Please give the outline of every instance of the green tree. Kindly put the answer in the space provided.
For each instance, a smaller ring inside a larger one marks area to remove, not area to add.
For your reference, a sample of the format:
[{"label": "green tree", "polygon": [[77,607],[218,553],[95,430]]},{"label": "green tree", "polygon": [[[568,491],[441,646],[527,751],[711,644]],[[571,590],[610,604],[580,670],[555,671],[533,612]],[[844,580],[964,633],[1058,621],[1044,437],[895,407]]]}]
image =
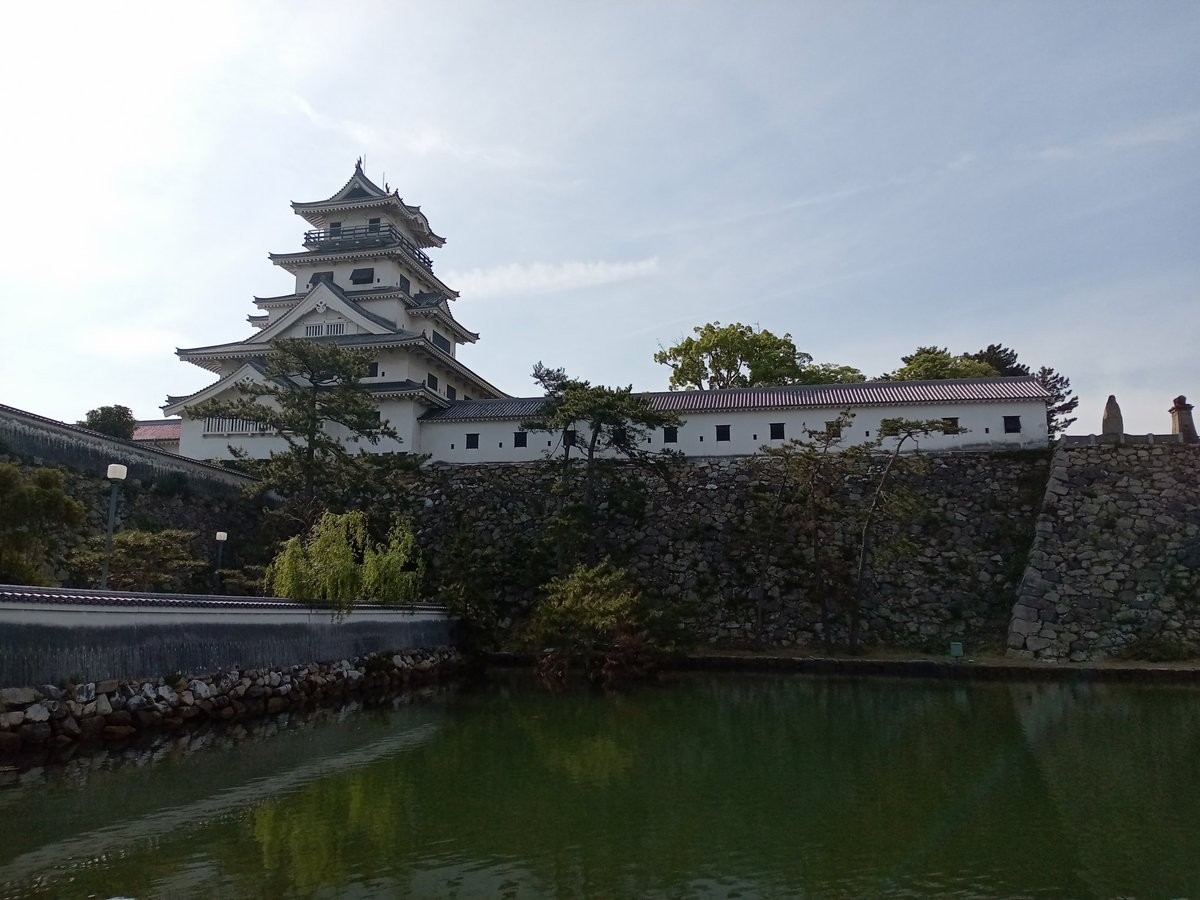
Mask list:
[{"label": "green tree", "polygon": [[[683,424],[677,413],[655,411],[646,398],[634,394],[631,387],[611,388],[568,377],[563,369],[551,369],[538,362],[532,376],[546,390],[546,399],[536,418],[523,424],[526,429],[558,435],[557,445],[547,452],[547,460],[557,469],[557,512],[550,530],[561,536],[557,543],[560,570],[565,572],[576,560],[580,541],[590,548],[583,554],[589,562],[596,563],[595,518],[601,499],[609,500],[629,486],[631,472],[650,471],[664,477],[680,455],[669,450],[647,450],[647,439],[658,429]],[[576,491],[572,468],[577,462],[582,470],[581,483]],[[618,469],[612,465],[615,460],[625,460],[630,468]]]},{"label": "green tree", "polygon": [[724,325],[714,322],[693,328],[694,337],[687,337],[674,346],[660,350],[654,356],[654,361],[672,368],[669,385],[672,390],[701,390],[795,384],[811,384],[864,381],[863,373],[853,367],[830,364],[813,364],[811,355],[798,350],[789,334],[778,336],[769,331],[738,323]]},{"label": "green tree", "polygon": [[954,355],[946,348],[934,346],[921,346],[911,355],[902,357],[903,367],[881,377],[885,380],[936,380],[970,378],[990,378],[997,377],[999,373],[992,365],[966,354]]},{"label": "green tree", "polygon": [[415,602],[424,570],[424,562],[416,546],[412,523],[406,520],[395,523],[381,544],[370,538],[366,515],[358,510],[343,514],[324,513],[303,540],[295,536],[288,540],[266,571],[266,581],[274,594],[303,602],[324,602],[339,612],[349,611],[355,602]]},{"label": "green tree", "polygon": [[47,571],[49,546],[79,528],[85,520],[85,506],[65,494],[61,472],[41,467],[28,476],[15,464],[0,462],[0,583],[47,585],[56,583]]},{"label": "green tree", "polygon": [[988,364],[1002,376],[1022,376],[1035,375],[1040,385],[1051,395],[1047,407],[1047,423],[1049,436],[1053,438],[1061,434],[1077,420],[1071,415],[1078,406],[1079,398],[1073,395],[1069,378],[1056,372],[1053,368],[1042,366],[1035,372],[1028,366],[1019,362],[1017,352],[998,344],[990,344],[987,348],[972,354],[971,358]]},{"label": "green tree", "polygon": [[[174,529],[155,531],[123,529],[114,533],[109,581],[111,587],[118,590],[170,592],[181,593],[200,587],[198,580],[209,566],[206,561],[196,556],[191,549],[197,540],[196,532]],[[97,535],[72,555],[71,564],[75,579],[80,585],[93,585],[98,583],[105,553],[105,538]]]},{"label": "green tree", "polygon": [[[267,486],[290,501],[292,514],[309,528],[323,510],[340,507],[348,487],[357,484],[378,484],[378,467],[388,465],[362,450],[355,453],[346,447],[348,442],[376,444],[382,437],[397,438],[396,431],[380,419],[376,403],[360,379],[366,372],[369,360],[365,352],[301,339],[276,339],[266,362],[266,381],[240,384],[236,399],[215,399],[196,406],[191,414],[198,417],[223,417],[255,422],[285,441],[288,448],[263,460],[247,461],[244,453],[234,452]],[[331,432],[331,426],[340,426],[349,436],[342,438]]]},{"label": "green tree", "polygon": [[87,412],[83,420],[79,421],[78,425],[110,436],[126,440],[132,439],[136,427],[137,421],[131,409],[122,405],[112,405],[95,408]]},{"label": "green tree", "polygon": [[[856,474],[867,469],[877,441],[867,445],[843,446],[843,437],[855,415],[846,409],[822,429],[803,429],[803,436],[779,445],[763,447],[763,456],[753,458],[759,479],[759,490],[753,493],[755,507],[751,518],[757,522],[762,556],[761,579],[764,588],[770,588],[772,563],[777,573],[805,571],[809,594],[819,603],[823,645],[827,653],[833,651],[833,625],[836,608],[846,605],[848,597],[846,531],[839,527],[849,507],[845,493],[846,484]],[[767,592],[763,590],[756,605],[756,643],[762,645]],[[775,589],[782,594],[784,585],[776,585]]]},{"label": "green tree", "polygon": [[961,431],[942,420],[885,419],[875,439],[855,445],[844,444],[843,436],[854,416],[847,410],[821,430],[806,429],[804,435],[781,445],[763,447],[764,459],[758,464],[765,490],[760,491],[755,514],[761,518],[767,537],[766,552],[776,554],[779,548],[803,551],[799,560],[785,556],[778,563],[807,566],[809,594],[820,605],[823,642],[827,651],[832,650],[835,610],[840,607],[845,616],[848,652],[859,652],[863,603],[879,572],[915,548],[910,536],[911,524],[922,512],[920,496],[907,484],[923,470],[923,460],[914,452],[920,439],[931,434]]}]

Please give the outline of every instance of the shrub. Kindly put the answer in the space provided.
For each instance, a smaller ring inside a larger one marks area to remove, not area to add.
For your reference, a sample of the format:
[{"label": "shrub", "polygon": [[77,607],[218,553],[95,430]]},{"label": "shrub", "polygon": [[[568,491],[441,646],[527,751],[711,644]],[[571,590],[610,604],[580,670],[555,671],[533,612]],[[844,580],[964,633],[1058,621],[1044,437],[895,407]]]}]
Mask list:
[{"label": "shrub", "polygon": [[611,686],[619,682],[647,676],[655,667],[662,648],[654,639],[655,616],[645,606],[627,571],[613,566],[606,560],[594,566],[579,565],[566,576],[553,579],[545,585],[542,597],[531,619],[527,634],[531,641],[543,649],[538,666],[543,681],[552,687],[565,683],[571,659],[581,656],[587,676],[595,683]]}]

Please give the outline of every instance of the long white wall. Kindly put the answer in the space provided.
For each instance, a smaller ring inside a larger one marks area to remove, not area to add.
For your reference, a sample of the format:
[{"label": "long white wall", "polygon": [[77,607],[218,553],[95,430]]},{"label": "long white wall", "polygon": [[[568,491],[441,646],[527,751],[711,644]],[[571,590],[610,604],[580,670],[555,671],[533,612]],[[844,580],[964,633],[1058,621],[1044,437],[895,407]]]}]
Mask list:
[{"label": "long white wall", "polygon": [[[933,419],[956,417],[967,432],[953,435],[934,434],[919,441],[920,450],[935,450],[1044,447],[1048,442],[1044,404],[1039,401],[857,408],[852,425],[844,431],[844,443],[853,444],[874,439],[884,418]],[[792,438],[803,437],[804,428],[820,429],[839,415],[836,409],[796,409],[755,412],[708,412],[687,414],[677,433],[678,442],[666,445],[661,429],[644,445],[652,450],[675,449],[689,456],[738,456],[756,453],[765,445],[779,445]],[[453,463],[516,462],[536,460],[557,447],[559,437],[541,432],[528,432],[524,449],[513,446],[515,433],[521,430],[519,420],[479,422],[422,422],[420,426],[420,451],[439,461]],[[1021,432],[1005,433],[1005,416],[1020,416]],[[771,440],[771,423],[784,424],[784,439]],[[729,441],[718,441],[718,426],[729,425]],[[468,450],[469,435],[477,435],[478,446]],[[581,445],[587,441],[582,429],[577,439]]]}]

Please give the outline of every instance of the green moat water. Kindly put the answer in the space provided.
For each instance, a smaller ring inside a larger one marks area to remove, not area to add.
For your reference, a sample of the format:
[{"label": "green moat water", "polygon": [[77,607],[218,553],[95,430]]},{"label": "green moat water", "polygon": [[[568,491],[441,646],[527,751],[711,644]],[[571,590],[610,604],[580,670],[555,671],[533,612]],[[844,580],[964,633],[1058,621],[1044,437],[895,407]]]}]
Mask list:
[{"label": "green moat water", "polygon": [[523,678],[506,678],[476,689],[443,692],[397,708],[354,710],[269,725],[259,736],[218,734],[28,773],[0,790],[0,896],[103,897],[749,898],[754,897],[1200,897],[1200,691],[1190,688],[1081,684],[975,684],[795,677],[698,676],[627,694],[547,693]]}]

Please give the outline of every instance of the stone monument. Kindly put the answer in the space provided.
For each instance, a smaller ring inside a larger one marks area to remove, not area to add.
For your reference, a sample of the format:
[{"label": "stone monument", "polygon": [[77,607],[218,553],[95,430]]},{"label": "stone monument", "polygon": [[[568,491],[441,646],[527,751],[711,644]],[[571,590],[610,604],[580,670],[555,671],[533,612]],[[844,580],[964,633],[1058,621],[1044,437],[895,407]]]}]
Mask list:
[{"label": "stone monument", "polygon": [[1183,443],[1200,443],[1192,413],[1194,406],[1186,402],[1186,396],[1180,395],[1174,399],[1174,404],[1169,411],[1172,418],[1172,434],[1181,434]]},{"label": "stone monument", "polygon": [[1109,395],[1104,409],[1102,421],[1102,438],[1107,441],[1120,442],[1124,436],[1123,418],[1121,410],[1114,395]]}]

